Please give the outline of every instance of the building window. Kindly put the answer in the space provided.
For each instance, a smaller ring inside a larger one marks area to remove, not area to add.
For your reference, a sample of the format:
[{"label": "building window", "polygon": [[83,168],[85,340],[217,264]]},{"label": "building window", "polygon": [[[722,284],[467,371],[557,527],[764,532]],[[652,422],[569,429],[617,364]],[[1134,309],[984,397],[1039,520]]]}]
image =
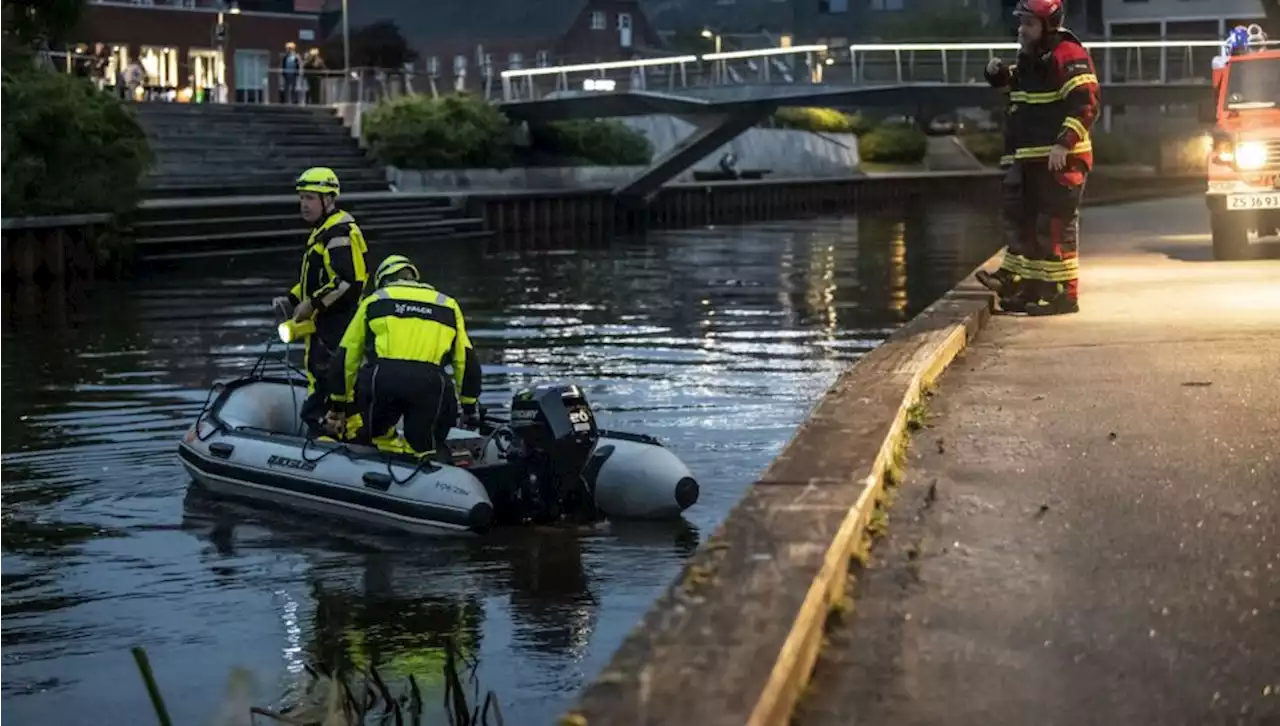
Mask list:
[{"label": "building window", "polygon": [[439,75],[439,59],[435,56],[429,56],[426,60],[426,70],[429,75],[434,77]]},{"label": "building window", "polygon": [[844,13],[848,11],[848,0],[827,0],[828,4],[828,12],[833,14],[838,13]]},{"label": "building window", "polygon": [[545,50],[539,50],[536,55],[536,64],[538,68],[546,68],[550,66],[550,52]]},{"label": "building window", "polygon": [[519,52],[510,52],[508,60],[508,65],[509,69],[517,70],[523,68],[523,55]]},{"label": "building window", "polygon": [[235,51],[234,65],[235,75],[235,103],[266,103],[269,77],[270,52],[264,50],[242,50]]},{"label": "building window", "polygon": [[604,30],[607,28],[605,11],[592,11],[590,18],[590,26],[592,30]]},{"label": "building window", "polygon": [[191,74],[191,84],[197,102],[211,102],[216,95],[218,87],[225,84],[225,59],[224,52],[220,50],[189,48],[188,53],[188,61]]},{"label": "building window", "polygon": [[161,88],[176,88],[180,85],[178,75],[177,52],[172,48],[163,48],[152,46],[141,46],[139,59],[146,76],[146,85]]},{"label": "building window", "polygon": [[871,9],[874,11],[899,11],[903,10],[903,0],[871,0]]}]

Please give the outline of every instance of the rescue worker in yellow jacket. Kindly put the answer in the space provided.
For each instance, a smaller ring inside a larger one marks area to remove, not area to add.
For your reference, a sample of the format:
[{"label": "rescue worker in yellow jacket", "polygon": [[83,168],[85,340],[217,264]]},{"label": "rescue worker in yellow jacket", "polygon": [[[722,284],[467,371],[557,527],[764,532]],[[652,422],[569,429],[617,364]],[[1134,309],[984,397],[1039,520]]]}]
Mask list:
[{"label": "rescue worker in yellow jacket", "polygon": [[358,306],[368,279],[366,263],[367,244],[352,215],[337,206],[341,183],[332,168],[316,167],[303,171],[295,183],[303,219],[313,225],[302,260],[299,279],[286,296],[273,299],[273,306],[290,313],[295,324],[314,319],[315,329],[306,339],[304,351],[304,367],[308,381],[308,397],[301,410],[301,417],[314,435],[321,435],[324,429],[322,421],[327,408],[328,394],[326,389],[330,359]]},{"label": "rescue worker in yellow jacket", "polygon": [[[473,427],[479,424],[478,403],[482,373],[469,339],[459,303],[420,280],[419,270],[405,257],[394,254],[382,261],[375,274],[375,290],[360,303],[341,341],[331,373],[331,419],[337,429],[355,429],[345,417],[361,417],[360,429],[352,438],[361,443],[370,443],[385,451],[405,453],[393,427],[403,417],[403,442],[411,453],[420,457],[446,451],[443,445],[451,427],[458,421],[458,403],[462,405],[464,425]],[[444,368],[452,367],[452,381]]]}]

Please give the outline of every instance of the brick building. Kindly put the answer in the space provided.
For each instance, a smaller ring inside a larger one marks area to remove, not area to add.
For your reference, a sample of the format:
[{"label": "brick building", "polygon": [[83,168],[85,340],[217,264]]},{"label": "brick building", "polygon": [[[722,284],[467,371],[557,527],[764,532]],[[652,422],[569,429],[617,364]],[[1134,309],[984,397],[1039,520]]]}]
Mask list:
[{"label": "brick building", "polygon": [[318,42],[320,0],[89,0],[75,37],[82,50],[101,42],[111,51],[107,81],[114,84],[118,72],[137,59],[146,74],[147,86],[183,100],[216,100],[220,84],[225,85],[225,100],[256,103],[277,100],[281,79],[278,71],[286,42],[296,42],[300,53]]},{"label": "brick building", "polygon": [[[633,59],[639,56],[659,54],[658,40],[637,0],[358,0],[348,1],[350,29],[385,20],[394,21],[411,48],[419,54],[414,70],[432,75],[440,89],[480,89],[488,79],[496,83],[502,70],[574,63]],[[340,0],[329,0],[326,6],[325,33],[340,33]]]}]

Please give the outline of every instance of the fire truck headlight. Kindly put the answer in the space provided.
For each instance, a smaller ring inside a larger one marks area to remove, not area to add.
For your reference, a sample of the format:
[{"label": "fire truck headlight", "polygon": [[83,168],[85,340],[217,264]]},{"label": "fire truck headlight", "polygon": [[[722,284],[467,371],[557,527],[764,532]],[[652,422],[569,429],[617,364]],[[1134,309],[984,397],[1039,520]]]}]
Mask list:
[{"label": "fire truck headlight", "polygon": [[1260,142],[1249,141],[1236,144],[1234,152],[1235,161],[1237,168],[1245,170],[1254,170],[1263,168],[1268,162],[1268,151],[1266,145]]}]

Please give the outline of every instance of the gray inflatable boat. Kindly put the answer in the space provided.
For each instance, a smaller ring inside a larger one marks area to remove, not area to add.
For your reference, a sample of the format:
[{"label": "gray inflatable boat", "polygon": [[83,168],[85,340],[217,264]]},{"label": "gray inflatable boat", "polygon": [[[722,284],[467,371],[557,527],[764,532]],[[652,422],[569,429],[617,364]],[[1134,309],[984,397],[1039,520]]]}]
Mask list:
[{"label": "gray inflatable boat", "polygon": [[573,520],[676,518],[698,500],[699,485],[682,461],[652,437],[600,430],[579,386],[551,383],[519,392],[513,400],[510,420],[489,419],[479,432],[455,429],[450,433],[448,456],[428,461],[380,452],[374,448],[308,438],[298,415],[307,392],[302,379],[253,375],[214,388],[212,399],[180,441],[178,453],[185,468],[198,483],[215,495],[263,501],[413,533],[484,532],[495,526]]}]

